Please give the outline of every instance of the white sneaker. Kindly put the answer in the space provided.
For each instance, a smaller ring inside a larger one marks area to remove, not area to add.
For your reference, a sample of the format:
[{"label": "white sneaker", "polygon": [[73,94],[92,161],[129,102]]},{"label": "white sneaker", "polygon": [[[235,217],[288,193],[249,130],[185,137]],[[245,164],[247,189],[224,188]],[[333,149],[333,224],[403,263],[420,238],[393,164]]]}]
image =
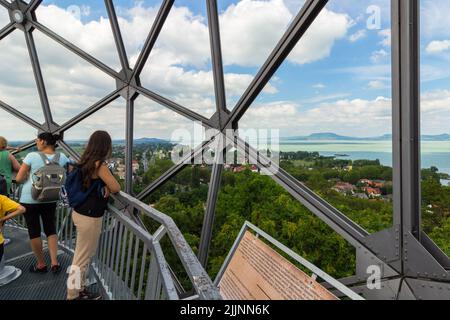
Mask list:
[{"label": "white sneaker", "polygon": [[4,246],[8,245],[11,241],[11,239],[4,239]]}]

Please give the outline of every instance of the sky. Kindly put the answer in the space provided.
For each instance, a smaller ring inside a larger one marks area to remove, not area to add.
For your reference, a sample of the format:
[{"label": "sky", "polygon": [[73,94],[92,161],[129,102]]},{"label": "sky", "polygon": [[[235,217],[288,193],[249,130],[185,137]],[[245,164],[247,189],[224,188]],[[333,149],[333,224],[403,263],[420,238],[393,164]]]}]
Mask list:
[{"label": "sky", "polygon": [[[331,0],[239,123],[241,128],[279,129],[281,137],[304,135],[320,132],[333,132],[341,135],[366,137],[383,135],[391,132],[391,85],[390,0]],[[215,103],[208,27],[205,0],[174,0],[176,1],[140,79],[144,86],[207,117],[215,112]],[[232,110],[303,4],[305,0],[218,0],[228,109]],[[450,24],[448,17],[450,3],[445,0],[421,0],[421,76],[422,132],[426,134],[450,133],[448,126],[450,119]],[[59,124],[64,123],[115,89],[115,80],[35,30],[34,34],[44,78],[55,121]],[[120,64],[103,1],[73,0],[45,0],[36,13],[40,22],[119,72]],[[0,99],[40,122],[44,121],[23,34],[19,29],[0,42]],[[131,66],[136,61],[162,0],[114,0]],[[135,137],[170,138],[173,132],[180,129],[194,131],[192,122],[143,97],[136,100]],[[115,139],[123,138],[125,133],[125,101],[120,99],[66,133],[66,139],[83,139],[98,128],[108,130]],[[0,134],[12,140],[31,140],[37,132],[0,109],[2,123]],[[0,28],[8,23],[7,12],[0,7]]]}]

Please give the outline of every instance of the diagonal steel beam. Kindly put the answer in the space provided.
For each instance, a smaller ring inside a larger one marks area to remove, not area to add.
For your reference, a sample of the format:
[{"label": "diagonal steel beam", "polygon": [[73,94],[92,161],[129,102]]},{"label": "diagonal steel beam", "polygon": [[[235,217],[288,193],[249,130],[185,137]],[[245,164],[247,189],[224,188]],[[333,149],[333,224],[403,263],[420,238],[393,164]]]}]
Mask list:
[{"label": "diagonal steel beam", "polygon": [[126,133],[125,156],[125,192],[133,196],[133,169],[132,171],[133,163],[133,156],[134,134],[134,99],[128,98],[126,102]]},{"label": "diagonal steel beam", "polygon": [[65,141],[61,140],[59,140],[58,143],[59,146],[72,158],[76,161],[79,161],[80,159],[80,155],[68,145]]},{"label": "diagonal steel beam", "polygon": [[[231,137],[226,136],[228,143],[236,143],[240,150],[245,150],[246,155],[252,163],[258,164],[263,172],[267,174],[307,208],[351,244],[356,247],[360,246],[365,247],[364,242],[369,233],[362,228],[311,190],[284,170],[279,167],[276,163],[270,162],[270,160],[247,143],[237,136]],[[266,163],[271,163],[269,167],[265,166]]]},{"label": "diagonal steel beam", "polygon": [[9,3],[5,0],[0,0],[0,5],[1,5],[7,9],[9,9],[7,10],[11,9],[10,3]]},{"label": "diagonal steel beam", "polygon": [[394,200],[394,223],[402,225],[403,233],[410,232],[419,240],[421,235],[421,189],[420,182],[421,178],[420,123],[420,59],[419,10],[420,6],[418,0],[410,0],[406,1],[392,0],[392,7],[393,22],[392,33],[392,62],[393,134]]},{"label": "diagonal steel beam", "polygon": [[103,108],[114,101],[120,97],[120,91],[123,89],[118,89],[116,90],[97,102],[93,105],[58,128],[58,132],[62,133],[68,130],[82,121]]},{"label": "diagonal steel beam", "polygon": [[31,126],[38,130],[42,130],[45,131],[45,128],[40,124],[26,115],[17,110],[16,109],[1,101],[0,102],[0,108],[1,108],[6,111],[10,114],[21,120]]},{"label": "diagonal steel beam", "polygon": [[244,94],[238,102],[225,126],[226,127],[231,123],[235,123],[239,121],[253,102],[266,86],[272,77],[288,56],[327,3],[329,0],[307,0],[303,7],[297,16],[258,73]]},{"label": "diagonal steel beam", "polygon": [[209,252],[212,239],[216,212],[216,206],[220,189],[222,178],[223,171],[224,167],[223,163],[224,159],[224,151],[216,150],[215,157],[215,161],[212,168],[211,180],[210,181],[208,193],[204,218],[202,228],[198,252],[198,257],[200,262],[202,266],[206,268],[208,260]]},{"label": "diagonal steel beam", "polygon": [[207,0],[206,3],[207,3],[208,21],[210,36],[210,42],[212,58],[213,72],[215,89],[216,105],[219,118],[219,123],[221,127],[224,119],[222,119],[222,111],[227,111],[226,102],[226,96],[224,79],[224,75],[222,53],[220,34],[219,20],[217,4],[217,0]]},{"label": "diagonal steel beam", "polygon": [[43,1],[44,0],[31,0],[25,12],[27,12],[25,13],[32,11],[30,12],[34,12]]},{"label": "diagonal steel beam", "polygon": [[15,151],[11,153],[14,154],[14,155],[27,150],[36,146],[36,140],[33,140],[29,142],[22,145],[18,147],[19,151]]},{"label": "diagonal steel beam", "polygon": [[6,26],[0,30],[0,41],[2,40],[14,31],[15,29],[14,23],[11,22]]},{"label": "diagonal steel beam", "polygon": [[105,4],[107,9],[112,30],[116,46],[119,56],[121,64],[123,70],[129,70],[129,62],[122,36],[118,21],[118,20],[113,2],[113,0],[105,0]]},{"label": "diagonal steel beam", "polygon": [[120,74],[97,59],[82,50],[70,42],[60,36],[45,26],[36,21],[30,21],[33,27],[35,28],[67,49],[76,54],[76,55],[90,63],[113,78],[122,80]]},{"label": "diagonal steel beam", "polygon": [[191,153],[182,158],[179,163],[175,165],[144,189],[136,198],[140,200],[144,199],[165,183],[170,179],[176,175],[195,159],[202,154],[207,147],[212,143],[211,139],[210,141],[205,141],[200,145],[194,149]]},{"label": "diagonal steel beam", "polygon": [[145,42],[143,49],[140,54],[135,65],[133,73],[133,77],[139,77],[146,63],[155,44],[158,37],[169,14],[175,0],[164,0],[160,9],[153,24],[152,28]]},{"label": "diagonal steel beam", "polygon": [[162,106],[166,107],[179,114],[193,121],[201,122],[205,126],[210,128],[214,128],[214,126],[210,124],[210,120],[203,116],[191,110],[176,103],[153,92],[147,89],[140,86],[136,86],[135,88],[139,93],[148,98],[162,105]]},{"label": "diagonal steel beam", "polygon": [[164,184],[170,179],[176,175],[181,171],[188,165],[184,162],[184,161],[180,163],[175,165],[154,181],[136,196],[137,199],[142,200],[149,196],[151,194],[157,189]]},{"label": "diagonal steel beam", "polygon": [[50,131],[53,120],[49,102],[46,90],[41,68],[36,48],[32,32],[31,30],[25,32],[25,36],[29,54],[30,56],[31,62],[36,83],[38,90],[41,103],[46,123],[47,129]]}]

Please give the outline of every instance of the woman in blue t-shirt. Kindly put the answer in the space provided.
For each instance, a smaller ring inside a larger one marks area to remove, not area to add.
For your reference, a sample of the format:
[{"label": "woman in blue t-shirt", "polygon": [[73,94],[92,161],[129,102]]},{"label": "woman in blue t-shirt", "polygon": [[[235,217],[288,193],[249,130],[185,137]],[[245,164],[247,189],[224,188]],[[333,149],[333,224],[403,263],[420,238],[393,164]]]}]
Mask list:
[{"label": "woman in blue t-shirt", "polygon": [[[45,132],[38,135],[36,141],[38,152],[29,153],[24,160],[20,170],[16,177],[16,181],[23,184],[20,200],[21,205],[26,208],[26,213],[24,216],[26,221],[32,249],[38,263],[30,266],[30,272],[37,273],[46,273],[48,270],[44,257],[41,236],[41,220],[48,243],[51,260],[51,271],[56,274],[60,272],[61,268],[57,258],[58,244],[56,225],[56,202],[51,202],[45,203],[34,200],[31,193],[32,187],[32,175],[46,164],[39,153],[43,153],[51,161],[57,153],[55,151],[57,142],[61,137],[58,135],[54,135],[51,133]],[[59,164],[63,167],[67,167],[70,162],[66,155],[60,153]]]}]

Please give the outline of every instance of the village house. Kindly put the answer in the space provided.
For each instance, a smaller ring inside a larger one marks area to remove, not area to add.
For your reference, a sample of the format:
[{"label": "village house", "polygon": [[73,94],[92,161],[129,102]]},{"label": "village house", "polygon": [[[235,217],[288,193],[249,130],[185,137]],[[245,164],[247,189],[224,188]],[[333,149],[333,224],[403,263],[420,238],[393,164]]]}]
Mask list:
[{"label": "village house", "polygon": [[337,192],[341,193],[342,194],[354,194],[357,188],[353,185],[349,183],[343,182],[338,182],[332,189]]},{"label": "village house", "polygon": [[125,165],[121,164],[119,164],[116,168],[115,173],[118,177],[119,179],[124,180],[125,180],[126,175],[125,172]]},{"label": "village house", "polygon": [[368,187],[364,189],[369,198],[374,199],[380,198],[382,195],[382,194],[381,190],[377,188]]},{"label": "village house", "polygon": [[375,188],[381,188],[385,187],[386,183],[386,181],[381,180],[377,180],[361,179],[360,181],[359,179],[358,185]]},{"label": "village house", "polygon": [[134,175],[140,168],[140,165],[138,161],[137,160],[133,160],[132,165],[132,171]]}]

